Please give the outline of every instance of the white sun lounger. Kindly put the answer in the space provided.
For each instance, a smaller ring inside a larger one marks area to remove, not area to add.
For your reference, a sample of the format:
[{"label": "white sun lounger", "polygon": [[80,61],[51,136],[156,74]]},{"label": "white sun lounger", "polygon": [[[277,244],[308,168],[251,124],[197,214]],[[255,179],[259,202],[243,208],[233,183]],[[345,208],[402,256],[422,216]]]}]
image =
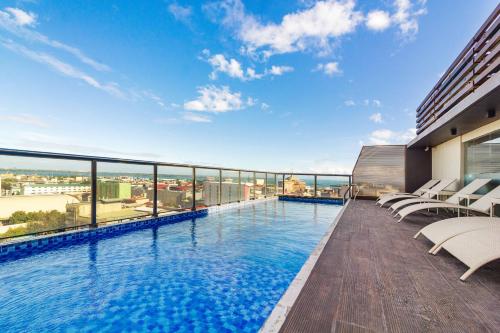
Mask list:
[{"label": "white sun lounger", "polygon": [[495,260],[500,259],[500,226],[492,226],[492,227],[474,230],[469,232],[463,233],[451,238],[443,243],[441,247],[470,268],[460,277],[460,280],[464,281],[479,268],[488,263]]},{"label": "white sun lounger", "polygon": [[[395,211],[405,206],[421,203],[432,202],[444,202],[458,205],[463,198],[474,193],[491,181],[491,179],[474,179],[471,183],[464,187],[449,198],[444,201],[439,200],[430,198],[415,198],[402,200],[395,203],[389,207],[390,210]],[[433,192],[433,190],[430,191]]]},{"label": "white sun lounger", "polygon": [[486,214],[490,211],[491,207],[491,198],[500,198],[500,185],[494,189],[486,194],[476,201],[469,206],[465,206],[456,204],[452,204],[444,202],[423,203],[417,204],[412,205],[404,208],[398,211],[396,215],[400,215],[399,223],[407,216],[418,211],[423,210],[444,208],[457,209],[458,211],[458,216],[460,216],[460,210],[474,211]]},{"label": "white sun lounger", "polygon": [[396,200],[401,200],[411,198],[415,198],[419,197],[426,198],[432,198],[436,196],[436,194],[443,190],[454,182],[455,182],[455,180],[449,179],[443,179],[429,190],[427,190],[419,196],[411,194],[388,196],[390,197],[385,197],[381,199],[377,202],[381,206],[388,202]]},{"label": "white sun lounger", "polygon": [[396,195],[409,195],[414,194],[412,195],[418,196],[425,192],[437,184],[440,181],[437,179],[431,179],[419,188],[418,189],[411,193],[403,192],[399,192],[387,193],[379,196],[377,200],[377,201],[385,197],[388,197]]},{"label": "white sun lounger", "polygon": [[422,235],[435,244],[429,251],[429,253],[436,254],[440,249],[442,244],[446,241],[460,234],[479,229],[489,228],[493,226],[497,226],[500,227],[500,218],[484,217],[462,217],[458,218],[451,218],[439,221],[426,226],[417,232],[414,237],[416,239],[420,235]]}]

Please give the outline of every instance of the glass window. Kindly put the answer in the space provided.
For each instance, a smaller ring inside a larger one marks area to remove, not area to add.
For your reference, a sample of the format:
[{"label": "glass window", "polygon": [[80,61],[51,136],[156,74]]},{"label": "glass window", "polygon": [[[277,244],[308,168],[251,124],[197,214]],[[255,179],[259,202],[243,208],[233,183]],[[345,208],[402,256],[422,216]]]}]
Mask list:
[{"label": "glass window", "polygon": [[39,233],[89,225],[91,221],[91,179],[91,162],[81,161],[10,156],[0,156],[0,238],[5,238]]},{"label": "glass window", "polygon": [[[158,166],[158,178],[157,182],[158,194],[158,213],[161,214],[166,212],[191,210],[193,199],[192,168],[188,167]],[[148,197],[153,198],[152,189],[148,191]]]},{"label": "glass window", "polygon": [[314,196],[314,176],[304,175],[285,175],[284,188],[284,195],[299,196],[310,197]]},{"label": "glass window", "polygon": [[98,162],[97,167],[97,222],[100,223],[123,220],[134,219],[152,215],[153,211],[153,198],[152,194],[153,184],[153,166],[121,163],[106,163]]},{"label": "glass window", "polygon": [[239,176],[239,172],[237,171],[226,170],[222,170],[222,190],[221,203],[227,203],[236,202],[240,200],[240,191]]},{"label": "glass window", "polygon": [[331,198],[342,198],[344,194],[348,189],[349,181],[349,177],[335,176],[317,176],[317,190],[316,194],[318,197]]},{"label": "glass window", "polygon": [[266,195],[269,197],[274,196],[276,193],[276,187],[277,183],[276,174],[272,173],[267,173],[266,191]]},{"label": "glass window", "polygon": [[500,131],[496,131],[480,138],[475,139],[465,143],[465,170],[464,181],[466,185],[476,178],[489,178],[493,180],[489,185],[490,189],[494,186],[500,185]]},{"label": "glass window", "polygon": [[264,173],[255,173],[255,178],[256,176],[255,183],[255,197],[256,199],[260,199],[265,198],[266,194],[265,195],[265,190],[266,174]]},{"label": "glass window", "polygon": [[241,175],[241,182],[242,186],[241,191],[241,201],[245,201],[247,200],[254,199],[254,173],[252,172],[243,172],[242,170]]},{"label": "glass window", "polygon": [[195,182],[196,188],[195,198],[196,202],[196,208],[203,208],[219,204],[219,169],[214,169],[196,168],[196,178]]}]

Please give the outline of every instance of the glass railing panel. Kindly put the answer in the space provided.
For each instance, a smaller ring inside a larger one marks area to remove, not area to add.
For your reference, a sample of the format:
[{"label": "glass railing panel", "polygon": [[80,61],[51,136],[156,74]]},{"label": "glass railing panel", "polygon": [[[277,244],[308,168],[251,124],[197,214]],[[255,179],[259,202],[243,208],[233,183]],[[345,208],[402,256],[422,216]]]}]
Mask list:
[{"label": "glass railing panel", "polygon": [[255,198],[258,199],[262,199],[266,197],[265,191],[266,187],[265,186],[266,178],[266,174],[264,173],[255,173]]},{"label": "glass railing panel", "polygon": [[214,169],[196,168],[196,177],[195,184],[196,188],[195,197],[196,208],[198,209],[216,205],[219,204],[219,185],[219,169]]},{"label": "glass railing panel", "polygon": [[285,175],[284,190],[285,195],[297,196],[310,197],[314,196],[314,176],[304,175]]},{"label": "glass railing panel", "polygon": [[222,186],[221,202],[222,204],[226,203],[237,202],[240,200],[240,189],[241,185],[239,183],[239,172],[230,170],[222,170],[222,181],[221,186]]},{"label": "glass railing panel", "polygon": [[0,239],[4,238],[27,235],[89,225],[91,216],[90,206],[91,198],[91,163],[82,161],[10,156],[0,156]]},{"label": "glass railing panel", "polygon": [[276,189],[277,183],[276,174],[272,173],[267,173],[266,192],[267,197],[271,197],[275,195],[276,193]]},{"label": "glass railing panel", "polygon": [[343,176],[317,176],[317,190],[316,194],[318,197],[329,198],[343,198],[344,194],[348,190],[349,182],[349,177]]},{"label": "glass railing panel", "polygon": [[[191,210],[193,205],[193,169],[189,167],[158,166],[158,178],[157,182],[158,196],[158,213],[160,214],[168,212]],[[152,188],[148,193],[148,197],[153,198]]]},{"label": "glass railing panel", "polygon": [[276,174],[277,192],[275,192],[279,195],[283,195],[283,189],[284,181],[283,183],[284,175],[282,174]]},{"label": "glass railing panel", "polygon": [[241,175],[241,185],[242,183],[241,191],[240,196],[241,194],[241,201],[245,201],[247,200],[254,199],[254,173],[252,172],[243,172],[242,170]]},{"label": "glass railing panel", "polygon": [[116,221],[135,219],[153,215],[153,166],[123,163],[111,163],[97,162],[97,211],[97,223],[104,223]]}]

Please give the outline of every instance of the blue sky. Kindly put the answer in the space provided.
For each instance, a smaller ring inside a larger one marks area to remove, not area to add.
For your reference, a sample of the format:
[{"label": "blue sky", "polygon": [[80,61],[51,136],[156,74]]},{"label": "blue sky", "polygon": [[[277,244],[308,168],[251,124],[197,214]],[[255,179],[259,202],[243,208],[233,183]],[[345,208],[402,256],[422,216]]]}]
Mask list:
[{"label": "blue sky", "polygon": [[406,143],[414,134],[415,121],[414,110],[497,4],[494,0],[472,1],[465,0],[297,1],[242,1],[238,0],[190,1],[0,1],[0,141],[2,147],[203,164],[220,166],[304,172],[350,172],[362,144]]}]

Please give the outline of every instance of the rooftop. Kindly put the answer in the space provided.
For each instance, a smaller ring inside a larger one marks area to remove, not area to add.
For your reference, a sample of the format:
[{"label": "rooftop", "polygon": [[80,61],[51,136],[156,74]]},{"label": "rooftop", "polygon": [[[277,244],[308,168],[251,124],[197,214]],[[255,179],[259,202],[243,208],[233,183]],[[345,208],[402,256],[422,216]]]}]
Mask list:
[{"label": "rooftop", "polygon": [[435,256],[426,253],[432,244],[424,239],[413,240],[412,236],[422,227],[437,219],[433,216],[420,215],[402,223],[396,223],[387,210],[376,206],[373,201],[357,200],[349,203],[282,327],[281,332],[394,331],[415,332],[435,331],[472,332],[497,331],[500,326],[500,262],[496,261],[480,269],[465,283],[458,279],[467,270],[463,264],[444,251]]}]

